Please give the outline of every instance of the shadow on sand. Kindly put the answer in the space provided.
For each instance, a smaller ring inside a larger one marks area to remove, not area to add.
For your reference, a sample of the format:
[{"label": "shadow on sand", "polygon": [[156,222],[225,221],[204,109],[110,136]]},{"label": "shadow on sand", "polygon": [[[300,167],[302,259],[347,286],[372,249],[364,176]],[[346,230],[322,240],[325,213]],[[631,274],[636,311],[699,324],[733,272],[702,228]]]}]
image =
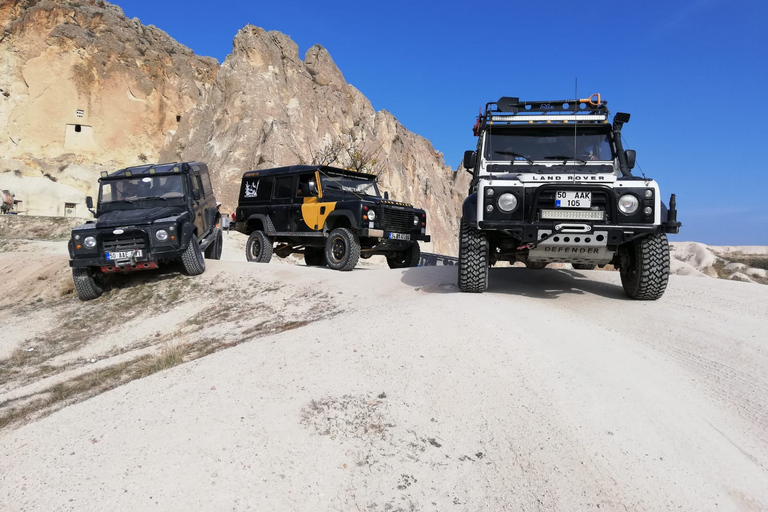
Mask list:
[{"label": "shadow on sand", "polygon": [[[563,294],[573,294],[580,295],[587,294],[596,295],[612,299],[627,299],[620,284],[605,283],[590,279],[590,273],[595,271],[584,272],[567,269],[544,269],[536,270],[519,267],[507,267],[503,268],[490,268],[489,287],[485,293],[503,294],[545,299],[554,299]],[[459,293],[457,282],[458,267],[422,267],[406,269],[401,281],[419,291],[429,293]]]}]

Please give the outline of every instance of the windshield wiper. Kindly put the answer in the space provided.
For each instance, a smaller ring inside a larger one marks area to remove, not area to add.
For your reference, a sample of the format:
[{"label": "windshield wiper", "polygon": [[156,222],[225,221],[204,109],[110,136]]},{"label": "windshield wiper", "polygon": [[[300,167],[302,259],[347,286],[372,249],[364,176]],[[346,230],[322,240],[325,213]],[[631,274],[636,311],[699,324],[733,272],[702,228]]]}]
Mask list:
[{"label": "windshield wiper", "polygon": [[164,197],[158,196],[148,196],[139,198],[140,200],[144,200],[161,199],[165,201],[166,201],[169,199]]},{"label": "windshield wiper", "polygon": [[[494,151],[494,153],[502,155],[506,155],[516,157],[522,158],[532,164],[534,163],[533,160],[526,156],[515,152],[505,151]],[[514,162],[514,159],[511,161]]]},{"label": "windshield wiper", "polygon": [[104,204],[124,203],[132,204],[133,202],[133,200],[123,199],[119,200],[116,200],[110,201],[107,203]]},{"label": "windshield wiper", "polygon": [[551,160],[563,160],[564,164],[567,161],[571,160],[580,162],[586,165],[587,161],[577,158],[568,156],[564,156],[556,155],[554,156],[548,156],[544,157],[544,159]]}]

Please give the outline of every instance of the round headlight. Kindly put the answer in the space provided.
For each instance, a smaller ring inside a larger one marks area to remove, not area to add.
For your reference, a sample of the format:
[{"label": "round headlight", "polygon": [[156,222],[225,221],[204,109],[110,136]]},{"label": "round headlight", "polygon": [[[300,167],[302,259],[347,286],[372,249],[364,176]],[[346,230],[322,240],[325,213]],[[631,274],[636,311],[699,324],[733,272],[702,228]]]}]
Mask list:
[{"label": "round headlight", "polygon": [[490,197],[494,195],[494,189],[492,188],[487,188],[486,191],[486,196]]},{"label": "round headlight", "polygon": [[419,223],[419,218],[416,214],[413,219],[413,221],[414,225],[418,225]]},{"label": "round headlight", "polygon": [[651,189],[646,189],[644,192],[645,199],[646,198],[651,198],[653,195],[653,190]]},{"label": "round headlight", "polygon": [[370,209],[367,213],[368,218],[372,221],[375,220],[376,216],[375,211],[371,210]]},{"label": "round headlight", "polygon": [[96,245],[96,240],[93,236],[89,236],[84,239],[84,244],[86,248],[93,249]]},{"label": "round headlight", "polygon": [[165,229],[161,229],[157,231],[155,235],[157,240],[163,242],[167,240],[168,238],[168,233]]},{"label": "round headlight", "polygon": [[507,212],[511,212],[517,208],[518,201],[515,195],[511,193],[505,193],[498,197],[498,206],[502,211]]},{"label": "round headlight", "polygon": [[623,214],[628,215],[634,214],[637,210],[639,206],[638,198],[630,194],[626,194],[620,197],[618,204],[619,209]]}]

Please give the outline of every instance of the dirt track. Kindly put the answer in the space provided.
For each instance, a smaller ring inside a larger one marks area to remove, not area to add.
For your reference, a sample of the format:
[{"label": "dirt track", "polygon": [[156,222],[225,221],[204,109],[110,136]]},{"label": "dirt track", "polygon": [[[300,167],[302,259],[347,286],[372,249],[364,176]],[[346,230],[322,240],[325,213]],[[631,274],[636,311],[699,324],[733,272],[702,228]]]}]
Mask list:
[{"label": "dirt track", "polygon": [[[108,293],[101,301],[81,305],[65,288],[18,307],[0,307],[0,318],[6,326],[35,317],[39,335],[64,315],[79,314],[88,343],[70,358],[72,373],[91,347],[133,346],[141,340],[173,335],[175,341],[240,340],[239,345],[130,383],[30,423],[0,430],[0,510],[460,510],[768,510],[768,286],[672,275],[667,294],[658,302],[626,301],[615,272],[512,268],[491,270],[491,289],[484,295],[458,294],[454,267],[417,268],[400,272],[366,267],[346,274],[301,266],[209,260],[207,273],[196,279],[183,278],[182,298],[162,315],[121,316],[87,333],[88,313],[110,319],[110,300],[128,300],[130,287]],[[225,303],[207,327],[195,330],[174,318]],[[259,321],[276,316],[306,323],[287,330],[253,331]],[[152,301],[174,291],[171,279],[142,280]],[[55,282],[66,255],[39,255]],[[0,268],[7,269],[31,256],[10,252],[0,255]],[[19,393],[8,384],[0,401]]]}]

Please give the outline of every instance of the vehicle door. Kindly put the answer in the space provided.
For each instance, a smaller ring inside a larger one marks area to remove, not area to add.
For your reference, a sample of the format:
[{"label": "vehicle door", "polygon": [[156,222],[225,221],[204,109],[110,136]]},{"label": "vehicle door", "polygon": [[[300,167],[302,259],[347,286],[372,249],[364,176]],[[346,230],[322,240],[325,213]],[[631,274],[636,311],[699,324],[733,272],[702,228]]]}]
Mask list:
[{"label": "vehicle door", "polygon": [[293,231],[292,226],[292,213],[295,182],[295,175],[276,177],[273,194],[270,217],[276,232],[288,232]]},{"label": "vehicle door", "polygon": [[316,172],[299,175],[297,191],[297,207],[295,215],[297,230],[312,231],[317,231],[322,230],[325,218],[329,212],[326,211],[328,205],[321,202],[319,187],[319,178]]},{"label": "vehicle door", "polygon": [[207,203],[199,173],[200,172],[193,172],[189,174],[189,178],[191,190],[191,195],[190,199],[192,206],[192,212],[194,216],[194,223],[197,229],[198,235],[201,238],[208,228],[206,216],[206,209]]}]

